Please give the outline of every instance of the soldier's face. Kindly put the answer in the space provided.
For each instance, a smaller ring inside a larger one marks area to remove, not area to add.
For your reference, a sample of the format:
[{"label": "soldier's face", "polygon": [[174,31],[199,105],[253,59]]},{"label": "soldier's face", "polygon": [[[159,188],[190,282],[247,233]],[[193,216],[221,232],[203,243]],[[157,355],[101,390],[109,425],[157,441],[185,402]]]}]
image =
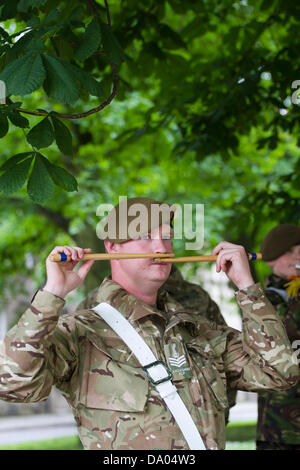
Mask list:
[{"label": "soldier's face", "polygon": [[287,252],[275,260],[269,263],[273,270],[274,274],[284,278],[288,278],[289,276],[300,275],[300,270],[296,269],[296,265],[300,263],[300,245],[294,246]]},{"label": "soldier's face", "polygon": [[[172,253],[173,251],[172,243],[173,231],[170,226],[165,224],[137,240],[132,240],[116,245],[120,253]],[[171,269],[171,263],[158,263],[153,260],[155,259],[140,258],[142,259],[118,260],[118,263],[121,269],[132,279],[136,279],[137,283],[148,281],[152,281],[159,284],[165,282],[169,276]]]}]

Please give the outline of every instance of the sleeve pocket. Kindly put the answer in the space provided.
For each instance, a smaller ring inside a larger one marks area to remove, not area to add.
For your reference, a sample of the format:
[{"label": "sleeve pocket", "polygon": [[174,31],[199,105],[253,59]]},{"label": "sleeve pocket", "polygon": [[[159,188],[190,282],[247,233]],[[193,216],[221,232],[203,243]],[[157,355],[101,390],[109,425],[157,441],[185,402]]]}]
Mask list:
[{"label": "sleeve pocket", "polygon": [[200,371],[204,377],[206,382],[210,389],[215,400],[218,409],[225,409],[229,407],[227,396],[226,389],[222,379],[219,373],[216,368],[213,364],[210,364],[200,368]]},{"label": "sleeve pocket", "polygon": [[198,378],[199,383],[204,395],[207,389],[214,400],[215,404],[218,410],[223,410],[229,407],[226,386],[226,379],[223,380],[221,375],[216,365],[218,365],[220,369],[223,369],[223,364],[220,357],[215,356],[212,348],[210,348],[208,343],[202,343],[198,339],[197,343],[189,344],[190,355],[191,355]]}]

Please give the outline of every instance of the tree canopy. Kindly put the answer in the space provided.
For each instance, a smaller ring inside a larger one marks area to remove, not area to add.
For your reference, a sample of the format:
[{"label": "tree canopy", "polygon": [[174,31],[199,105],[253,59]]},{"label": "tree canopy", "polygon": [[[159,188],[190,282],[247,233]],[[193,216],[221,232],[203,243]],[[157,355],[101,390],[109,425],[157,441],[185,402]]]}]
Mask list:
[{"label": "tree canopy", "polygon": [[[1,249],[5,256],[1,269],[1,289],[8,284],[7,275],[23,271],[41,283],[41,266],[27,267],[25,253],[44,258],[52,245],[72,242],[102,251],[103,247],[95,233],[97,206],[103,202],[118,202],[118,195],[144,195],[179,203],[205,203],[206,250],[223,237],[241,243],[249,249],[257,249],[267,230],[279,222],[299,222],[299,140],[298,129],[300,112],[298,98],[299,62],[297,58],[300,5],[290,0],[242,0],[238,2],[210,0],[163,1],[103,0],[72,1],[38,0],[0,0],[0,78],[6,85],[6,103],[0,106],[0,132],[2,151],[0,171]],[[89,288],[107,268],[97,264]],[[177,250],[182,251],[184,246],[178,242]]]}]

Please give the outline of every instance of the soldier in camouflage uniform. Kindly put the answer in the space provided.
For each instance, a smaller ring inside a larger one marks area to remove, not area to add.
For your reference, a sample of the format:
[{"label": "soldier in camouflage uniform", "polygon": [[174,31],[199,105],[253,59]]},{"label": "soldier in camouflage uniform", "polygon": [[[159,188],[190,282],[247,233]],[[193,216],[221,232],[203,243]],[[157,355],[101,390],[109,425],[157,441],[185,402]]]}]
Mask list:
[{"label": "soldier in camouflage uniform", "polygon": [[[292,296],[289,292],[289,277],[296,280],[300,273],[295,267],[300,261],[300,230],[297,226],[290,224],[281,224],[270,231],[263,242],[261,250],[264,258],[273,269],[273,273],[267,277],[265,288],[266,295],[275,308],[282,319],[291,343],[299,350],[300,342],[300,291],[296,292]],[[259,394],[258,401],[257,450],[300,450],[300,381],[296,386],[286,391]],[[299,353],[297,353],[298,362],[300,360]]]},{"label": "soldier in camouflage uniform", "polygon": [[[172,264],[170,276],[160,289],[160,292],[165,291],[170,294],[173,299],[182,305],[187,313],[200,315],[217,326],[226,326],[226,323],[219,309],[218,305],[214,302],[206,291],[199,285],[186,281],[183,277],[181,273],[174,264]],[[87,296],[77,307],[79,309],[86,309],[90,308],[97,303],[96,300],[99,287],[90,292]],[[226,423],[229,419],[229,409],[236,404],[236,397],[237,391],[228,387],[227,392],[228,403],[229,407],[226,416]]]},{"label": "soldier in camouflage uniform", "polygon": [[[53,385],[60,390],[70,405],[77,423],[79,435],[85,449],[98,450],[152,450],[189,449],[180,429],[156,389],[147,379],[132,351],[91,308],[60,316],[65,296],[83,282],[93,261],[85,262],[76,273],[73,267],[89,249],[63,246],[54,248],[51,253],[63,252],[72,256],[72,260],[59,264],[46,260],[47,280],[43,290],[39,290],[16,326],[7,333],[1,353],[0,368],[0,399],[18,402],[33,402],[47,399]],[[259,284],[254,284],[244,248],[224,241],[217,245],[211,253],[218,256],[216,263],[217,272],[224,271],[238,289],[235,295],[244,317],[242,333],[226,326],[217,326],[198,314],[189,312],[160,287],[169,276],[171,266],[148,259],[111,261],[112,275],[103,280],[95,298],[95,303],[105,302],[118,309],[143,338],[159,360],[167,364],[173,373],[173,382],[199,430],[207,449],[225,449],[225,413],[228,408],[226,387],[248,391],[271,390],[285,390],[295,385],[299,376],[299,368],[293,361],[293,351],[280,318],[268,300]],[[164,221],[159,227],[151,227],[150,234],[137,240],[105,241],[107,252],[147,252],[160,253],[172,251],[172,240],[166,239],[164,231],[171,226]],[[174,358],[181,358],[180,364],[174,366]]]}]

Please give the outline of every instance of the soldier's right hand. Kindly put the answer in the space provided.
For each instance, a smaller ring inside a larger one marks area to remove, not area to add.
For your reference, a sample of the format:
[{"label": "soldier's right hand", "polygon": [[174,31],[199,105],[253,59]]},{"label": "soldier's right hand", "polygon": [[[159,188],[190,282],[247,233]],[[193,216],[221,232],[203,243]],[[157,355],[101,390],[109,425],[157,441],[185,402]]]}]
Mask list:
[{"label": "soldier's right hand", "polygon": [[[87,261],[79,268],[77,272],[73,270],[85,253],[91,253],[91,248],[86,248],[63,246],[56,246],[51,252],[47,258],[46,261],[47,281],[43,289],[44,290],[63,298],[70,292],[82,284],[85,278],[92,266],[94,260]],[[72,261],[58,262],[54,262],[50,260],[50,255],[59,253],[64,253],[71,256]]]}]

